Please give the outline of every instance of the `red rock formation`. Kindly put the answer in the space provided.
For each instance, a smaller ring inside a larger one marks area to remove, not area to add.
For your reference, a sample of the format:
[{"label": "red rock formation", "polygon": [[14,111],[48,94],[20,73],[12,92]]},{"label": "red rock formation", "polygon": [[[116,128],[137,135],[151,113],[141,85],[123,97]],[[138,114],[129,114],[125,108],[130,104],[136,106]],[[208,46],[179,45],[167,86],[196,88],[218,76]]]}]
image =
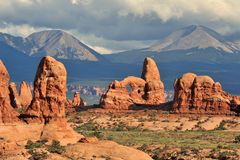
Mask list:
[{"label": "red rock formation", "polygon": [[20,85],[20,94],[18,93],[16,85],[14,82],[11,82],[9,86],[10,95],[11,103],[14,108],[27,108],[30,104],[32,100],[32,95],[30,87],[27,83],[23,81]]},{"label": "red rock formation", "polygon": [[222,88],[219,82],[214,82],[213,79],[207,76],[198,76],[192,73],[187,73],[175,81],[174,86],[175,93],[174,97],[173,106],[173,110],[180,113],[201,113],[222,114],[226,114],[230,113],[232,96],[226,92],[222,90]]},{"label": "red rock formation", "polygon": [[37,73],[35,78],[34,85],[34,95],[33,100],[30,106],[27,111],[28,114],[34,117],[42,122],[46,122],[52,119],[57,118],[61,118],[65,117],[66,92],[66,74],[67,76],[66,70],[63,64],[57,61],[53,58],[49,56],[47,56],[42,59],[39,65]]},{"label": "red rock formation", "polygon": [[[108,90],[102,97],[100,102],[102,107],[106,109],[120,109],[118,110],[125,109],[129,109],[136,103],[140,104],[145,102],[143,98],[144,92],[145,81],[143,79],[136,77],[131,76],[124,79],[124,80],[120,82],[116,80],[112,83],[110,85]],[[131,91],[129,94],[128,89],[131,89]],[[129,88],[125,87],[128,85]]]},{"label": "red rock formation", "polygon": [[130,76],[121,81],[120,82],[116,80],[110,84],[108,89],[106,93],[101,97],[100,104],[103,108],[108,109],[129,109],[133,106],[138,105],[157,105],[161,104],[165,102],[164,87],[163,83],[160,79],[160,74],[158,70],[157,66],[154,61],[150,58],[146,58],[144,62],[142,76],[142,78],[134,77],[135,76]]},{"label": "red rock formation", "polygon": [[31,90],[30,85],[28,85],[24,80],[22,83],[21,81],[20,87],[20,91],[19,98],[20,96],[21,105],[23,108],[27,108],[31,103],[32,99],[32,94]]},{"label": "red rock formation", "polygon": [[84,106],[84,104],[83,100],[82,100],[79,92],[75,92],[74,95],[72,102],[72,106],[75,107],[79,107]]},{"label": "red rock formation", "polygon": [[8,85],[10,77],[6,68],[1,60],[0,61],[0,123],[10,123],[17,122],[19,121],[18,117],[19,115],[12,107],[10,103],[10,101]]},{"label": "red rock formation", "polygon": [[34,85],[34,96],[31,104],[27,111],[28,117],[25,121],[32,122],[41,122],[45,124],[42,133],[41,138],[43,139],[54,140],[52,139],[60,140],[63,144],[70,143],[74,143],[78,141],[82,136],[74,132],[72,128],[68,125],[65,116],[66,94],[66,77],[67,75],[66,70],[63,64],[57,61],[53,57],[47,56],[42,59],[39,65],[37,73],[35,78]]},{"label": "red rock formation", "polygon": [[144,61],[143,69],[142,74],[142,78],[146,81],[145,90],[145,98],[147,102],[145,103],[153,105],[158,105],[164,103],[165,101],[164,85],[160,78],[160,74],[157,66],[153,59],[149,58],[146,58]]},{"label": "red rock formation", "polygon": [[18,109],[21,108],[21,104],[19,96],[16,85],[14,82],[11,82],[9,85],[10,96],[11,104],[13,107]]}]

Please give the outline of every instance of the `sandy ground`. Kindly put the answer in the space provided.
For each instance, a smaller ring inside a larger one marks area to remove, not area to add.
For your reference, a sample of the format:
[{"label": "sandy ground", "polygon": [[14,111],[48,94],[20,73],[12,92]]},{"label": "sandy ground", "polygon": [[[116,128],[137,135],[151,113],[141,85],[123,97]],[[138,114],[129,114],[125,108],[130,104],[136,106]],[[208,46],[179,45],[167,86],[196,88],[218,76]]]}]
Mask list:
[{"label": "sandy ground", "polygon": [[207,115],[185,114],[172,114],[164,111],[154,110],[120,111],[117,112],[108,110],[108,111],[100,109],[92,109],[82,112],[69,114],[70,123],[72,119],[79,119],[83,122],[87,122],[91,121],[96,123],[103,127],[109,127],[114,125],[118,123],[123,123],[129,126],[138,127],[145,129],[156,131],[167,130],[179,130],[183,131],[190,130],[209,130],[222,129],[219,127],[224,127],[224,130],[235,131],[240,131],[240,117],[236,116],[222,115]]}]

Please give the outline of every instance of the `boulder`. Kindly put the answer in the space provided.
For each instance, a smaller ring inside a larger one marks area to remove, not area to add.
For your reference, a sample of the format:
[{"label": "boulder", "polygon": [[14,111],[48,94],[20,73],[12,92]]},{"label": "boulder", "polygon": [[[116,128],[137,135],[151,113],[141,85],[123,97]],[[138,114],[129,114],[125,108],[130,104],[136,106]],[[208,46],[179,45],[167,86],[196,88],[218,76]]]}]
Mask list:
[{"label": "boulder", "polygon": [[106,109],[130,109],[136,105],[147,105],[151,106],[154,105],[159,105],[165,102],[164,86],[162,81],[160,79],[160,74],[156,64],[153,59],[149,58],[146,58],[144,62],[142,74],[142,78],[135,77],[133,76],[129,76],[122,80],[123,81],[118,81],[116,80],[110,84],[108,89],[106,93],[101,97],[100,103],[101,107],[105,108]]},{"label": "boulder", "polygon": [[173,110],[179,113],[199,113],[222,114],[229,114],[231,111],[231,102],[233,97],[228,93],[224,91],[223,90],[220,83],[218,82],[214,82],[214,81],[211,77],[207,76],[197,76],[196,74],[190,73],[186,73],[181,77],[176,80],[174,84],[174,89],[175,91],[173,103]]},{"label": "boulder", "polygon": [[15,111],[11,105],[10,100],[8,85],[9,87],[9,81],[10,77],[6,68],[2,61],[0,59],[0,123],[10,123],[19,122],[19,117],[18,119],[19,114]]}]

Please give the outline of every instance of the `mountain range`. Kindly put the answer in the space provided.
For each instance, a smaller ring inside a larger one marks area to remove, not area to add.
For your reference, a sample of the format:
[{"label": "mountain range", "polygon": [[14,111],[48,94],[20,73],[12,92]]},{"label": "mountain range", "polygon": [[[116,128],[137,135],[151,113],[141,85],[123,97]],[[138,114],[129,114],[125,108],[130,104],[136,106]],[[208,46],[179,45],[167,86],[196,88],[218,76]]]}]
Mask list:
[{"label": "mountain range", "polygon": [[[63,31],[59,30],[44,30],[46,31],[37,32],[32,34],[25,38],[21,37],[16,37],[9,34],[4,33],[0,33],[0,41],[1,43],[13,48],[19,52],[26,55],[33,57],[42,57],[46,55],[47,55],[60,59],[78,60],[85,61],[104,61],[104,57],[83,43],[73,36]],[[1,49],[2,45],[0,45]]]},{"label": "mountain range", "polygon": [[[138,63],[142,62],[143,58],[147,56],[153,57],[156,61],[161,62],[174,62],[178,61],[201,62],[220,63],[233,62],[231,61],[238,62],[240,59],[240,47],[239,43],[226,40],[226,38],[215,31],[211,29],[204,26],[198,25],[193,25],[186,27],[173,32],[163,39],[157,43],[147,48],[132,50],[105,56],[112,62],[129,63]],[[124,58],[127,56],[129,58]]]},{"label": "mountain range", "polygon": [[[183,61],[196,62],[219,63],[240,62],[240,45],[239,41],[233,42],[228,40],[223,36],[211,29],[200,25],[192,25],[187,27],[174,31],[167,36],[162,38],[156,43],[146,48],[131,50],[108,55],[102,55],[89,47],[72,35],[61,30],[47,30],[33,33],[26,38],[18,37],[4,33],[0,33],[0,50],[6,47],[10,48],[20,55],[32,57],[41,57],[48,55],[58,59],[73,60],[96,62],[102,62],[106,63],[108,61],[114,63],[130,63],[132,64],[141,63],[146,56],[153,57],[158,62],[176,62]],[[0,59],[4,56],[0,53]]]},{"label": "mountain range", "polygon": [[231,41],[213,30],[203,26],[193,25],[175,31],[171,33],[166,37],[159,38],[158,42],[146,48],[138,49],[107,55],[100,54],[92,49],[70,34],[60,30],[48,30],[34,33],[26,37],[18,37],[4,33],[0,33],[0,59],[2,59],[9,71],[12,81],[19,82],[23,80],[33,82],[34,77],[37,66],[42,56],[49,55],[55,57],[65,65],[68,73],[68,82],[89,81],[99,82],[103,80],[107,84],[115,79],[119,80],[130,75],[139,76],[144,58],[148,56],[153,58],[157,63],[160,70],[162,79],[167,90],[173,90],[172,84],[176,78],[187,72],[193,72],[199,75],[211,75],[216,81],[220,81],[224,89],[234,94],[240,94],[240,72],[238,71],[240,66],[240,42]]}]

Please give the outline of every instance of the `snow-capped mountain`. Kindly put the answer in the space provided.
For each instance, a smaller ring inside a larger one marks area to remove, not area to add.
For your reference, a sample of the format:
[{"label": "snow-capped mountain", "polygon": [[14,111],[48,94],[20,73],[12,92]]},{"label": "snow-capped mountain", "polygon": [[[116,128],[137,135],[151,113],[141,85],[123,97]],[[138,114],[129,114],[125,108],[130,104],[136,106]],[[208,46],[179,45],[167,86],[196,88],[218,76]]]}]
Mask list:
[{"label": "snow-capped mountain", "polygon": [[155,44],[149,48],[152,51],[160,52],[164,51],[181,50],[186,50],[194,48],[200,49],[204,49],[212,47],[213,48],[224,51],[229,53],[233,53],[239,50],[238,49],[238,48],[234,43],[226,41],[222,36],[213,30],[204,26],[192,25],[193,26],[186,27],[182,29],[176,31],[172,33],[161,41],[160,43]]},{"label": "snow-capped mountain", "polygon": [[149,56],[154,57],[156,61],[161,62],[171,62],[182,61],[214,63],[222,63],[234,61],[236,62],[240,62],[240,42],[232,42],[225,39],[226,38],[213,30],[204,26],[198,25],[192,25],[187,27],[174,31],[167,36],[168,37],[163,38],[158,42],[149,47],[141,49],[132,50],[104,56],[113,62],[130,63],[137,63],[143,61],[144,57]]},{"label": "snow-capped mountain", "polygon": [[90,61],[100,61],[104,60],[104,57],[83,43],[73,36],[72,35],[60,30],[47,30],[45,31],[37,32],[32,34],[25,38],[21,37],[16,37],[8,34],[0,33],[0,42],[4,43],[25,54],[30,55],[28,56],[41,57],[47,55],[49,55],[56,58],[63,59],[77,60]]}]

